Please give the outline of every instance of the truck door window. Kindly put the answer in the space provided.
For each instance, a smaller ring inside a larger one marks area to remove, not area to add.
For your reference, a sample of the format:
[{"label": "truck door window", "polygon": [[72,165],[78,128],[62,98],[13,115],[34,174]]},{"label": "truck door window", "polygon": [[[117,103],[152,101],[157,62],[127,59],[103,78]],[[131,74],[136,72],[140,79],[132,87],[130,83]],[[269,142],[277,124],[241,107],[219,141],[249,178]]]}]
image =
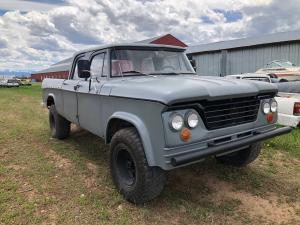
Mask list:
[{"label": "truck door window", "polygon": [[104,53],[100,53],[102,54],[99,54],[93,57],[91,64],[90,71],[91,71],[91,75],[92,77],[96,77],[98,78],[102,76],[103,65],[104,57]]},{"label": "truck door window", "polygon": [[96,77],[98,78],[102,76],[103,77],[107,76],[108,72],[108,67],[107,63],[106,54],[105,53],[101,53],[93,57],[91,64],[91,69],[90,69],[92,77]]}]

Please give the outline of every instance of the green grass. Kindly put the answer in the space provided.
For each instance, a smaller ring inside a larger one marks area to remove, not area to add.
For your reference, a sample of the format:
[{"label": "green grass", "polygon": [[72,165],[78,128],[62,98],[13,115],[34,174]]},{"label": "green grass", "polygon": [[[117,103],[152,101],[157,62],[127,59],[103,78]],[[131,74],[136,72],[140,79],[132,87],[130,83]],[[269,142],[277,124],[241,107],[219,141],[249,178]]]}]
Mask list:
[{"label": "green grass", "polygon": [[289,135],[280,136],[267,141],[265,146],[269,148],[271,151],[274,150],[278,150],[284,152],[286,152],[292,156],[296,158],[300,159],[300,128],[296,128],[298,129],[294,129]]},{"label": "green grass", "polygon": [[[50,138],[48,123],[47,110],[41,107],[41,92],[40,85],[36,84],[31,87],[22,87],[14,89],[0,89],[0,224],[158,224],[300,224],[300,196],[299,192],[300,188],[300,130],[296,129],[290,134],[270,140],[266,143],[259,159],[246,168],[238,169],[217,164],[213,158],[204,162],[170,172],[165,190],[158,198],[151,202],[141,206],[136,206],[127,202],[117,193],[111,181],[108,163],[108,148],[101,139],[85,131],[76,129],[72,131],[71,137],[63,141]],[[255,209],[259,207],[265,213],[261,214]]]}]

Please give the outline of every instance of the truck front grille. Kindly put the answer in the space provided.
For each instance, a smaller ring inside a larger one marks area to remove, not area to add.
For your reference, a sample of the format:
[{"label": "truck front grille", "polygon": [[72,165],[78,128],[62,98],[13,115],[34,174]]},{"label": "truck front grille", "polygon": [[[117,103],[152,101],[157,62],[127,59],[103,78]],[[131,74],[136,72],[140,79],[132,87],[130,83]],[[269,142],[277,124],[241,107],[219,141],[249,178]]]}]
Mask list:
[{"label": "truck front grille", "polygon": [[204,123],[209,130],[216,129],[233,126],[250,122],[254,122],[257,118],[257,116],[260,104],[260,96],[253,96],[251,97],[247,97],[227,99],[222,100],[210,101],[201,102],[202,113],[201,114]]}]

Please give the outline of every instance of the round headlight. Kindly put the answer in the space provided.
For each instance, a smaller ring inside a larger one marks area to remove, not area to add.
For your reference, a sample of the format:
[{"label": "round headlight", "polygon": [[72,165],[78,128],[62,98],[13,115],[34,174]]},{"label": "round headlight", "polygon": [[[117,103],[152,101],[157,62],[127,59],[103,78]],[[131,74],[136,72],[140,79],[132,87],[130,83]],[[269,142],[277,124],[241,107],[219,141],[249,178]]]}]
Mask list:
[{"label": "round headlight", "polygon": [[195,112],[192,112],[188,114],[187,121],[189,127],[191,128],[195,128],[198,124],[199,121],[198,116]]},{"label": "round headlight", "polygon": [[269,108],[271,107],[269,102],[265,102],[263,105],[263,110],[264,114],[266,114],[270,113],[271,109]]},{"label": "round headlight", "polygon": [[271,111],[273,112],[277,112],[278,106],[277,102],[274,100],[273,100],[271,104]]},{"label": "round headlight", "polygon": [[177,131],[181,129],[183,127],[184,121],[183,117],[181,115],[177,114],[175,114],[171,119],[171,124],[170,122],[171,128],[172,128]]}]

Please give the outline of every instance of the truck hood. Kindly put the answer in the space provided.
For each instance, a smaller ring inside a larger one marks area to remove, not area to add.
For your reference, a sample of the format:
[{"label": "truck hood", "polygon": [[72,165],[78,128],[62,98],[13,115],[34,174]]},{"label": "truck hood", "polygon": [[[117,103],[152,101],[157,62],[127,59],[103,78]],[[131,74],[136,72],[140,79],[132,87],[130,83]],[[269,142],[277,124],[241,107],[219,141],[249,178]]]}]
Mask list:
[{"label": "truck hood", "polygon": [[117,78],[111,79],[109,82],[105,83],[101,89],[109,91],[108,95],[112,96],[157,101],[167,105],[170,105],[176,103],[206,99],[210,100],[236,97],[251,96],[263,93],[277,93],[277,87],[271,83],[245,80],[229,80],[225,78],[200,76],[196,75],[160,75],[162,76],[157,76]]}]

